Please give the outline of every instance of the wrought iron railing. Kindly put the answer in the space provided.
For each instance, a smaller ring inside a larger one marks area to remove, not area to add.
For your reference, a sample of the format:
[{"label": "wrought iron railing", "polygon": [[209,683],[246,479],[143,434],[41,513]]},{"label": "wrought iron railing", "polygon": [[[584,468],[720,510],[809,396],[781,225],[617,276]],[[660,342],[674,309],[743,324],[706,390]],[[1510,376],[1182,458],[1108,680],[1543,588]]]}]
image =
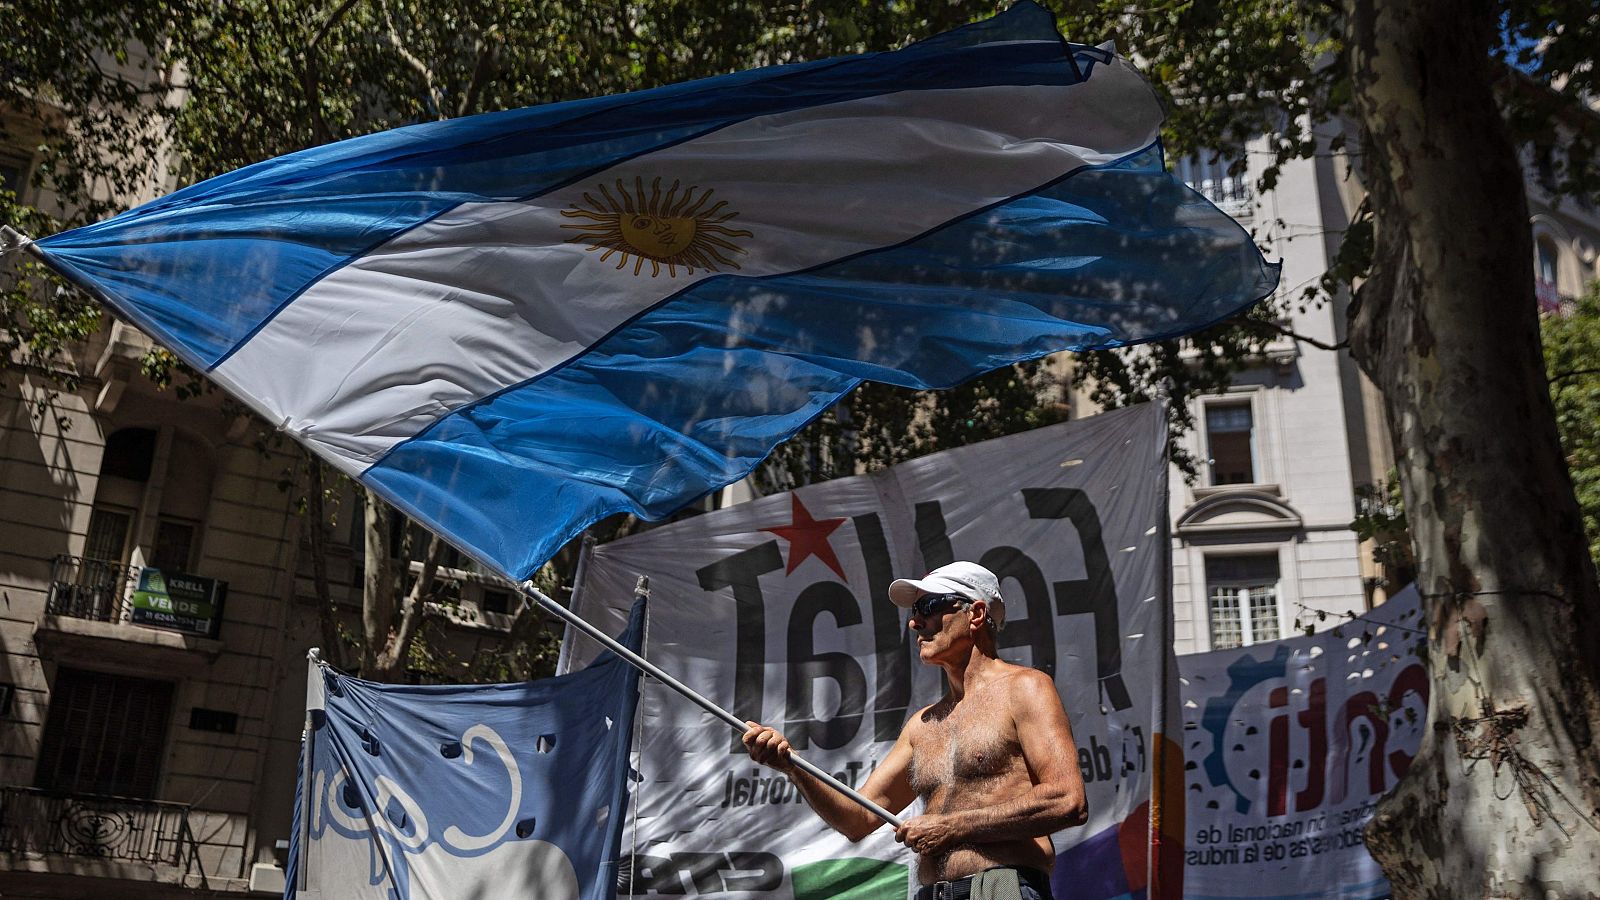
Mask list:
[{"label": "wrought iron railing", "polygon": [[0,851],[88,857],[105,860],[170,865],[191,872],[199,870],[198,845],[191,831],[188,819],[190,808],[184,804],[113,797],[60,793],[25,787],[0,787]]},{"label": "wrought iron railing", "polygon": [[54,558],[46,605],[47,614],[107,622],[122,621],[126,618],[125,603],[138,569],[115,562],[62,555]]},{"label": "wrought iron railing", "polygon": [[1570,315],[1576,305],[1575,299],[1562,294],[1554,283],[1545,280],[1541,278],[1535,278],[1537,308],[1541,314]]}]

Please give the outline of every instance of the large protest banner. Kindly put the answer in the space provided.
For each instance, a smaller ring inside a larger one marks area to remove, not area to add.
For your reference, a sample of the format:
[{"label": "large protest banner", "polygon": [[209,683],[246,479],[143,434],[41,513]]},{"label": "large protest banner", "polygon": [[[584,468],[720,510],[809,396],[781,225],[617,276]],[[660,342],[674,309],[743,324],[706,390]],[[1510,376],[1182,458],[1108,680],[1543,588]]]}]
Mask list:
[{"label": "large protest banner", "polygon": [[[873,475],[836,480],[689,519],[593,549],[574,608],[604,629],[618,630],[637,576],[649,575],[654,598],[645,655],[736,715],[778,726],[804,756],[858,787],[889,750],[907,716],[943,693],[939,669],[919,664],[905,626],[906,614],[886,598],[890,582],[961,558],[979,562],[999,574],[1009,616],[999,639],[1002,657],[1053,674],[1072,722],[1088,794],[1089,824],[1055,835],[1057,895],[1087,900],[1150,896],[1150,805],[1158,760],[1171,764],[1170,801],[1155,816],[1169,848],[1182,836],[1181,753],[1171,739],[1179,718],[1166,591],[1164,414],[1151,404],[925,457]],[[913,858],[884,827],[855,846],[831,831],[806,807],[784,777],[752,765],[731,729],[647,678],[641,705],[633,834],[623,836],[624,872],[631,852],[633,880],[620,893],[731,897],[828,898],[904,897],[912,880]],[[1171,849],[1156,873],[1162,896],[1176,898],[1182,852]],[[576,664],[595,650],[580,638],[567,655]]]},{"label": "large protest banner", "polygon": [[1316,635],[1180,658],[1188,783],[1185,897],[1194,900],[1269,898],[1304,900],[1365,900],[1388,896],[1390,887],[1363,844],[1362,833],[1378,800],[1407,769],[1422,740],[1428,693],[1420,604],[1415,588],[1409,588],[1363,617]]}]

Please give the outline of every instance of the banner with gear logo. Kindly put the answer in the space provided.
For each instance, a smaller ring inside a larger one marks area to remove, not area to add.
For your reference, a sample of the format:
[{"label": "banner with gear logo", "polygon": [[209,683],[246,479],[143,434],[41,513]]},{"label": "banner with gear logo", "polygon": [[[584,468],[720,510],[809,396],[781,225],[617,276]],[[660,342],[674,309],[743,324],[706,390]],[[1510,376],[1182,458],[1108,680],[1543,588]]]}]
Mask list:
[{"label": "banner with gear logo", "polygon": [[1421,608],[1413,586],[1361,618],[1315,635],[1181,657],[1188,807],[1185,897],[1194,900],[1269,898],[1304,900],[1367,900],[1389,896],[1389,885],[1364,845],[1362,834],[1379,798],[1404,774],[1421,744],[1429,691]]},{"label": "banner with gear logo", "polygon": [[[887,600],[889,583],[961,558],[978,562],[999,575],[1008,615],[999,640],[1001,657],[1051,673],[1071,719],[1088,796],[1089,824],[1055,835],[1057,895],[1086,900],[1178,896],[1182,859],[1182,762],[1175,740],[1178,715],[1166,580],[1164,412],[1150,404],[936,454],[872,475],[835,480],[688,519],[593,549],[574,608],[603,629],[620,629],[637,575],[649,575],[653,595],[645,655],[734,714],[780,728],[800,753],[854,787],[862,784],[892,745],[908,715],[941,696],[940,671],[919,663],[901,611]],[[914,860],[885,826],[854,846],[820,822],[783,776],[752,764],[733,730],[647,678],[642,701],[629,835],[623,837],[623,894],[805,899],[903,897],[913,883]],[[596,649],[581,637],[563,649],[567,665],[578,665]],[[1152,887],[1151,844],[1160,848]]]}]

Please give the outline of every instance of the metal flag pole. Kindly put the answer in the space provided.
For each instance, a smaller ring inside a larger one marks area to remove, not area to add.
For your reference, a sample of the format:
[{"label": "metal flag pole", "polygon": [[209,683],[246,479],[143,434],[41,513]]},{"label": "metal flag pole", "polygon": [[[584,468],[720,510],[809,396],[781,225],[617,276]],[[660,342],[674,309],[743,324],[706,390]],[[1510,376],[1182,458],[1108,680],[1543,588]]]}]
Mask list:
[{"label": "metal flag pole", "polygon": [[7,225],[0,225],[0,256],[15,250],[25,250],[31,247],[32,239]]},{"label": "metal flag pole", "polygon": [[[603,646],[643,672],[655,678],[741,733],[748,729],[746,722],[711,701],[612,638],[570,610],[543,594],[527,581],[520,585],[525,597]],[[901,819],[811,763],[792,753],[789,757],[796,767],[820,780],[896,828],[902,825]],[[641,575],[636,592],[648,595],[648,578]]]}]

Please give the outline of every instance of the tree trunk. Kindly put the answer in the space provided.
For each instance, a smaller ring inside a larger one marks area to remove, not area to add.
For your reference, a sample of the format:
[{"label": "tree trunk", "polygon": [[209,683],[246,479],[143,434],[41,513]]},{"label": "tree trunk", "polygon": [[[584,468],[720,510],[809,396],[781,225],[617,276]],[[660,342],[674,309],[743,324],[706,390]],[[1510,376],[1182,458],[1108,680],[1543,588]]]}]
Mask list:
[{"label": "tree trunk", "polygon": [[[433,598],[437,572],[447,546],[439,535],[431,535],[420,574],[411,584],[400,604],[399,625],[384,636],[371,635],[367,639],[378,646],[374,668],[370,678],[377,681],[398,682],[405,672],[411,645],[425,620],[429,617],[428,604]],[[399,564],[409,574],[411,556],[411,542],[406,540]]]},{"label": "tree trunk", "polygon": [[1544,377],[1534,300],[1531,244],[1523,176],[1496,105],[1490,47],[1496,35],[1495,7],[1489,2],[1345,0],[1346,44],[1364,142],[1362,164],[1378,230],[1372,278],[1358,289],[1350,324],[1353,357],[1383,391],[1428,616],[1431,687],[1427,731],[1418,755],[1367,831],[1368,844],[1401,898],[1595,897],[1600,889],[1600,760],[1592,741],[1600,715],[1600,600]]},{"label": "tree trunk", "polygon": [[343,647],[338,628],[328,575],[327,542],[327,522],[324,501],[325,488],[324,463],[312,453],[302,450],[302,456],[308,469],[307,518],[309,522],[308,534],[314,589],[317,599],[322,658],[336,668],[343,668]]},{"label": "tree trunk", "polygon": [[394,629],[398,587],[390,545],[390,530],[394,525],[392,511],[373,491],[362,489],[364,512],[364,565],[362,623],[361,672],[363,677],[383,681],[380,659]]}]

